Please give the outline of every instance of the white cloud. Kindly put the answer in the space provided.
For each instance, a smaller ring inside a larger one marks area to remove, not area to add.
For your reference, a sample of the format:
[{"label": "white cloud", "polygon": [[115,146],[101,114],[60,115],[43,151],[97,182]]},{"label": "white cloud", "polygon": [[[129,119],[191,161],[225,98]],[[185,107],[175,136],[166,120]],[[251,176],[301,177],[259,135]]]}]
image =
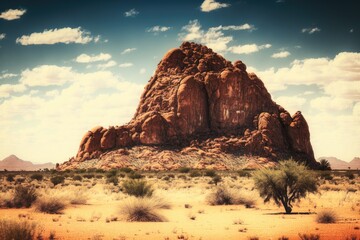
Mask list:
[{"label": "white cloud", "polygon": [[289,111],[288,112],[292,115],[297,111],[301,111],[302,109],[302,108],[306,102],[306,99],[298,96],[282,96],[275,99],[276,103],[279,104]]},{"label": "white cloud", "polygon": [[127,54],[129,53],[137,50],[137,48],[128,48],[124,50],[121,52],[122,55]]},{"label": "white cloud", "polygon": [[304,28],[302,29],[302,33],[306,33],[311,34],[318,32],[319,32],[322,30],[317,27],[314,28]]},{"label": "white cloud", "polygon": [[42,32],[36,33],[32,33],[29,35],[24,35],[21,37],[16,39],[16,43],[23,45],[30,45],[49,44],[49,45],[53,44],[62,43],[67,44],[71,43],[86,44],[90,42],[94,39],[90,34],[90,32],[83,31],[80,27],[76,28],[65,27],[67,28],[45,30]]},{"label": "white cloud", "polygon": [[145,74],[146,73],[146,69],[145,68],[141,68],[139,72],[141,74]]},{"label": "white cloud", "polygon": [[233,53],[238,54],[249,54],[260,51],[260,50],[269,48],[273,45],[269,44],[260,45],[254,44],[244,44],[246,45],[243,45],[233,46],[228,49]]},{"label": "white cloud", "polygon": [[124,68],[132,67],[133,65],[133,63],[127,62],[125,63],[123,63],[119,64],[119,67]]},{"label": "white cloud", "polygon": [[348,99],[339,98],[333,97],[320,97],[313,99],[310,103],[311,107],[317,110],[318,111],[325,111],[342,110],[351,109],[352,107],[353,101]]},{"label": "white cloud", "polygon": [[1,33],[0,36],[0,40],[1,40],[5,39],[6,35],[5,33]]},{"label": "white cloud", "polygon": [[0,103],[0,111],[3,115],[0,119],[0,126],[2,126],[0,137],[0,151],[3,158],[11,153],[21,155],[27,160],[39,162],[49,162],[49,156],[52,156],[50,160],[56,162],[62,162],[75,155],[82,137],[87,131],[95,126],[100,125],[107,127],[111,125],[120,125],[129,121],[135,112],[140,95],[143,90],[143,85],[125,81],[107,70],[88,73],[70,72],[76,78],[68,84],[45,93],[41,91],[35,96],[28,95],[18,96],[13,96]]},{"label": "white cloud", "polygon": [[232,30],[234,31],[245,30],[251,31],[255,29],[254,25],[246,24],[235,26],[236,25],[214,27],[210,28],[206,31],[202,30],[202,26],[198,20],[191,20],[188,24],[182,27],[182,31],[179,35],[179,41],[193,41],[201,43],[212,49],[216,52],[224,52],[228,51],[228,45],[233,39],[232,35],[226,36],[223,31],[227,31]]},{"label": "white cloud", "polygon": [[76,62],[81,63],[88,63],[102,61],[107,61],[113,57],[109,54],[101,53],[97,55],[91,55],[91,56],[86,54],[82,54],[78,56],[75,60]]},{"label": "white cloud", "polygon": [[161,32],[165,32],[171,29],[171,27],[163,26],[154,26],[150,28],[145,31],[150,32],[157,34]]},{"label": "white cloud", "polygon": [[290,52],[286,51],[280,51],[282,52],[275,53],[270,57],[274,58],[285,58],[291,55]]},{"label": "white cloud", "polygon": [[118,64],[114,61],[113,60],[109,61],[107,63],[101,64],[98,65],[98,68],[104,69],[116,66]]},{"label": "white cloud", "polygon": [[21,74],[20,83],[31,87],[38,86],[59,86],[63,85],[68,82],[73,81],[76,75],[73,72],[71,67],[61,67],[54,65],[42,65],[32,69],[28,69],[24,70]]},{"label": "white cloud", "polygon": [[14,20],[19,19],[22,15],[26,13],[26,10],[24,9],[10,9],[6,11],[1,13],[0,16],[1,19],[10,20]]},{"label": "white cloud", "polygon": [[25,91],[27,87],[22,84],[3,84],[1,85],[0,86],[0,98],[6,98],[10,96],[11,94],[16,93],[20,93]]},{"label": "white cloud", "polygon": [[129,9],[131,10],[125,12],[124,15],[126,17],[134,17],[140,13],[134,8],[133,9]]},{"label": "white cloud", "polygon": [[204,0],[200,7],[202,12],[209,12],[218,9],[228,7],[231,5],[226,3],[221,3],[217,2],[214,0]]},{"label": "white cloud", "polygon": [[17,74],[9,73],[5,73],[1,75],[0,74],[0,79],[10,78],[18,76]]},{"label": "white cloud", "polygon": [[357,99],[359,95],[360,78],[359,74],[360,70],[360,53],[341,52],[332,59],[324,58],[310,58],[302,60],[297,60],[293,61],[290,67],[278,68],[280,69],[270,68],[264,71],[256,71],[256,74],[265,82],[266,86],[277,87],[272,89],[274,91],[286,88],[286,85],[294,85],[303,84],[308,85],[315,84],[323,88],[327,94],[335,96],[346,96],[350,98]]}]

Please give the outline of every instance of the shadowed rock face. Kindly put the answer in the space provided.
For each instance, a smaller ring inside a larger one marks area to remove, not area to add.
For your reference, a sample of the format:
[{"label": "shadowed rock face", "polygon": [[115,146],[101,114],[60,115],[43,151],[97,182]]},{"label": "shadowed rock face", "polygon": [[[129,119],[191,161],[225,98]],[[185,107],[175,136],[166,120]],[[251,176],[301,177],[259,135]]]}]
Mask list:
[{"label": "shadowed rock face", "polygon": [[[154,75],[146,86],[134,117],[129,123],[123,126],[106,129],[102,127],[96,127],[86,133],[82,140],[76,157],[63,164],[60,168],[69,168],[76,167],[77,163],[96,158],[102,158],[109,155],[108,152],[118,149],[129,149],[134,146],[170,146],[179,151],[190,146],[206,152],[250,155],[264,157],[270,160],[292,157],[302,161],[314,167],[316,163],[310,141],[309,129],[306,120],[299,111],[291,117],[285,109],[273,102],[263,83],[255,74],[246,72],[246,65],[239,60],[233,64],[206,47],[195,43],[184,42],[180,47],[169,51],[160,62]],[[174,168],[170,167],[163,165],[164,169]],[[119,167],[123,164],[118,162]]]}]

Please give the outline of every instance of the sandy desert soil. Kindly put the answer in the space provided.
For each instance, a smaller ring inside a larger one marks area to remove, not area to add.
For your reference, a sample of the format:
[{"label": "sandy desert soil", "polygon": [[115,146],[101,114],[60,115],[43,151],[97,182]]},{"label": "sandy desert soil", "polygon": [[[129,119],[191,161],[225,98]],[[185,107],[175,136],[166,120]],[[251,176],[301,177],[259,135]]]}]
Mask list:
[{"label": "sandy desert soil", "polygon": [[[217,187],[213,184],[209,184],[211,177],[190,177],[189,174],[147,173],[144,179],[153,185],[155,196],[171,204],[171,209],[162,209],[158,212],[166,218],[167,222],[126,222],[119,209],[125,201],[131,201],[131,197],[119,191],[122,181],[122,177],[118,187],[106,182],[106,177],[100,179],[94,178],[77,181],[72,180],[68,177],[64,184],[53,187],[48,180],[39,181],[33,180],[31,183],[37,186],[42,197],[56,196],[69,203],[70,199],[83,198],[87,199],[86,204],[75,205],[68,203],[62,214],[51,214],[41,213],[32,208],[12,209],[4,208],[0,209],[0,219],[14,219],[24,221],[35,222],[44,230],[45,236],[50,232],[54,232],[57,239],[204,239],[278,239],[283,236],[289,239],[300,239],[299,234],[319,234],[321,239],[360,239],[360,177],[350,180],[343,176],[335,176],[333,180],[322,180],[319,193],[310,195],[294,206],[294,214],[287,215],[283,213],[283,208],[277,206],[272,203],[264,204],[253,185],[252,179],[247,177],[241,177],[236,173],[221,173],[223,181],[218,185],[223,185],[255,201],[255,207],[247,208],[242,205],[233,205],[211,206],[207,203],[207,198]],[[337,223],[329,224],[321,224],[316,222],[316,213],[325,210],[333,209],[339,217]],[[0,196],[0,201],[8,196],[13,184],[6,181],[5,175],[1,180],[2,192]]]}]

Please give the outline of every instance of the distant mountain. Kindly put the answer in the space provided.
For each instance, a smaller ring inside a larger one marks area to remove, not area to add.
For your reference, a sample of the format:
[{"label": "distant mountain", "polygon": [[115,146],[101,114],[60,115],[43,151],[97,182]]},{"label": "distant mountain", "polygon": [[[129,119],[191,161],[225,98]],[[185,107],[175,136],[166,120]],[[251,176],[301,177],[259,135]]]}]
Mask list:
[{"label": "distant mountain", "polygon": [[321,161],[319,160],[324,159],[328,160],[333,170],[346,169],[360,169],[360,159],[359,157],[355,157],[352,161],[348,162],[341,160],[335,157],[321,157],[317,159],[317,161]]},{"label": "distant mountain", "polygon": [[25,161],[20,159],[16,156],[15,155],[11,155],[0,161],[0,171],[5,169],[11,171],[21,171],[19,170],[28,171],[34,171],[46,168],[50,169],[55,167],[55,164],[51,163],[37,164],[35,164],[29,161]]}]

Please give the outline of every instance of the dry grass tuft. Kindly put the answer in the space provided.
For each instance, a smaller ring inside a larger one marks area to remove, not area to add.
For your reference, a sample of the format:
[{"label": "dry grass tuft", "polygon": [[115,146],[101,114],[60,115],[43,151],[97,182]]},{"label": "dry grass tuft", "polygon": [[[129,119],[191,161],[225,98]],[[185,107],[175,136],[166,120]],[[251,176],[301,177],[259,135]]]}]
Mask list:
[{"label": "dry grass tuft", "polygon": [[124,202],[120,209],[120,213],[125,216],[126,221],[133,222],[162,222],[166,221],[166,219],[156,211],[159,207],[154,200],[155,199],[149,198],[131,198]]},{"label": "dry grass tuft", "polygon": [[19,222],[11,220],[0,220],[0,239],[3,240],[13,240],[11,239],[18,240],[31,240],[35,239],[36,229],[36,224],[33,223],[31,224],[27,222]]},{"label": "dry grass tuft", "polygon": [[66,208],[66,204],[64,200],[64,199],[56,197],[45,197],[38,199],[35,204],[35,207],[37,211],[45,213],[54,214],[61,214],[64,209]]},{"label": "dry grass tuft", "polygon": [[324,210],[320,212],[319,212],[316,217],[316,222],[321,223],[329,224],[330,223],[336,223],[338,218],[336,213],[334,211],[330,210]]},{"label": "dry grass tuft", "polygon": [[207,200],[208,204],[213,205],[244,205],[248,208],[252,208],[256,205],[256,201],[253,197],[248,194],[244,194],[243,192],[236,192],[227,188],[223,186],[222,187],[218,187],[214,192],[209,195],[208,194]]}]

